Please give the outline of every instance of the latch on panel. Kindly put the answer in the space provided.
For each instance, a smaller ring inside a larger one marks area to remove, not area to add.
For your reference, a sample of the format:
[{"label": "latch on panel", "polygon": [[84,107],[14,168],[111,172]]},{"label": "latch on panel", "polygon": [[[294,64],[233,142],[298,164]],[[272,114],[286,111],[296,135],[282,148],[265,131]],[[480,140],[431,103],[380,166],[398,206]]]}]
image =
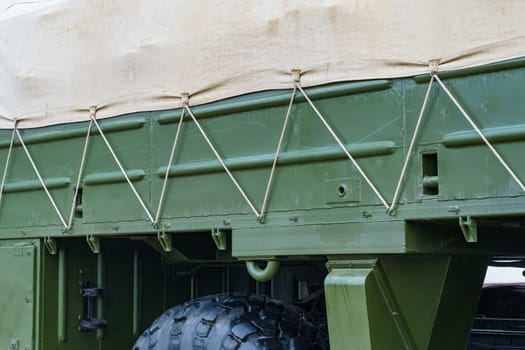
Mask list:
[{"label": "latch on panel", "polygon": [[94,254],[96,254],[100,253],[100,242],[99,238],[93,235],[88,235],[87,237],[86,235],[86,240],[91,250]]},{"label": "latch on panel", "polygon": [[226,232],[220,229],[212,229],[212,237],[218,250],[226,250],[227,248],[227,239]]},{"label": "latch on panel", "polygon": [[157,235],[157,240],[158,238],[159,243],[164,251],[165,252],[170,252],[173,250],[172,243],[171,235],[166,233],[167,232],[161,232],[159,231]]},{"label": "latch on panel", "polygon": [[83,306],[82,315],[80,319],[80,323],[79,330],[85,332],[96,331],[94,330],[103,329],[107,325],[107,321],[96,317],[96,303],[97,299],[103,297],[104,288],[97,288],[92,286],[92,283],[88,282],[84,282],[81,287],[80,294],[83,299]]},{"label": "latch on panel", "polygon": [[465,219],[464,217],[459,217],[459,225],[462,232],[467,243],[472,243],[478,242],[477,224],[476,220],[472,218],[468,215]]},{"label": "latch on panel", "polygon": [[57,248],[56,239],[49,237],[45,237],[44,240],[44,244],[47,250],[50,255],[56,255],[57,253]]}]

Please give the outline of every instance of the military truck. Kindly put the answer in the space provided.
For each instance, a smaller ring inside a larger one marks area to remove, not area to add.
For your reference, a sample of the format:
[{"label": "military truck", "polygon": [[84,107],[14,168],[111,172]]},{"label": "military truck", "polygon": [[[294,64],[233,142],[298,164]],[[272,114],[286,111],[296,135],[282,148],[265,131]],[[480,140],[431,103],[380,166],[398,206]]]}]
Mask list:
[{"label": "military truck", "polygon": [[84,349],[139,350],[330,349],[334,350],[465,349],[488,261],[493,257],[519,257],[524,255],[525,165],[520,153],[525,145],[525,26],[523,1],[320,1],[185,1],[79,0],[24,1],[4,0],[0,2],[0,277],[0,348],[14,350]]}]

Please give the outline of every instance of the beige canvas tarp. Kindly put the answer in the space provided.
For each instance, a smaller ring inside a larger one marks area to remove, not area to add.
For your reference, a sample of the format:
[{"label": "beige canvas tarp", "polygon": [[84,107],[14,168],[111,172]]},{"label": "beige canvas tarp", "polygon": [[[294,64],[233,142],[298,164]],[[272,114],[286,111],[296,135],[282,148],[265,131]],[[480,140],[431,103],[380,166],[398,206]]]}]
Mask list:
[{"label": "beige canvas tarp", "polygon": [[301,83],[306,86],[342,81],[408,76],[429,72],[428,60],[441,59],[440,71],[469,67],[525,56],[525,0],[271,0],[257,1],[237,0],[0,0],[0,128],[12,128],[14,118],[20,119],[19,128],[88,120],[88,106],[98,106],[97,118],[114,116],[129,112],[180,107],[180,93],[189,92],[191,106],[255,91],[292,87],[291,69],[302,70]]}]

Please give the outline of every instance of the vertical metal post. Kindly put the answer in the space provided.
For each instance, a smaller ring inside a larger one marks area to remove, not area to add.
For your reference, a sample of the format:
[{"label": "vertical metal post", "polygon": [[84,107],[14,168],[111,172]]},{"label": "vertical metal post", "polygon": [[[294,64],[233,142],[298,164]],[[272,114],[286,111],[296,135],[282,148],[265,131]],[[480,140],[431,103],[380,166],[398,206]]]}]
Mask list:
[{"label": "vertical metal post", "polygon": [[230,293],[230,266],[228,263],[226,266],[226,293]]},{"label": "vertical metal post", "polygon": [[164,261],[162,264],[163,272],[163,309],[166,309],[167,307],[167,291],[168,285],[167,287],[168,281],[168,276],[167,265]]},{"label": "vertical metal post", "polygon": [[[193,297],[198,298],[199,296],[199,276],[197,275],[194,279],[194,292],[195,296]],[[198,271],[194,273],[197,274],[198,274]]]},{"label": "vertical metal post", "polygon": [[222,293],[228,293],[230,292],[229,269],[230,267],[228,263],[226,263],[221,269],[221,289]]},{"label": "vertical metal post", "polygon": [[[103,255],[101,250],[97,255],[97,287],[104,289],[104,273],[105,269]],[[104,311],[103,309],[104,305],[104,297],[98,297],[97,300],[97,319],[104,319],[103,315]],[[97,339],[101,340],[103,336],[103,329],[97,329]]]},{"label": "vertical metal post", "polygon": [[190,298],[191,300],[195,299],[195,279],[194,274],[191,274],[190,279]]},{"label": "vertical metal post", "polygon": [[308,296],[308,290],[307,283],[303,281],[298,281],[297,287],[298,289],[298,299],[302,299]]},{"label": "vertical metal post", "polygon": [[139,332],[140,326],[140,315],[141,311],[140,294],[140,287],[141,283],[140,278],[140,265],[139,254],[136,250],[133,255],[133,298],[132,331],[133,337],[137,337]]},{"label": "vertical metal post", "polygon": [[66,256],[64,248],[60,247],[58,251],[58,290],[57,321],[57,333],[59,345],[60,344],[64,343],[66,339]]},{"label": "vertical metal post", "polygon": [[221,269],[221,293],[225,293],[226,291],[226,266],[223,266]]}]

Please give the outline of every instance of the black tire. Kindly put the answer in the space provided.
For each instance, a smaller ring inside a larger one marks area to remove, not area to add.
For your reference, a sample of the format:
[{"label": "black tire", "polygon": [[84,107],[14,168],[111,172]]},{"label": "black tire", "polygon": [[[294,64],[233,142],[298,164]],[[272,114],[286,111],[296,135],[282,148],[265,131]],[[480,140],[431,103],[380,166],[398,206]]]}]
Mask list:
[{"label": "black tire", "polygon": [[139,338],[132,350],[324,350],[329,349],[328,340],[328,335],[325,328],[316,326],[304,317],[302,310],[292,305],[287,305],[266,296],[248,295],[222,294],[196,299],[177,306],[170,309],[157,319]]}]

